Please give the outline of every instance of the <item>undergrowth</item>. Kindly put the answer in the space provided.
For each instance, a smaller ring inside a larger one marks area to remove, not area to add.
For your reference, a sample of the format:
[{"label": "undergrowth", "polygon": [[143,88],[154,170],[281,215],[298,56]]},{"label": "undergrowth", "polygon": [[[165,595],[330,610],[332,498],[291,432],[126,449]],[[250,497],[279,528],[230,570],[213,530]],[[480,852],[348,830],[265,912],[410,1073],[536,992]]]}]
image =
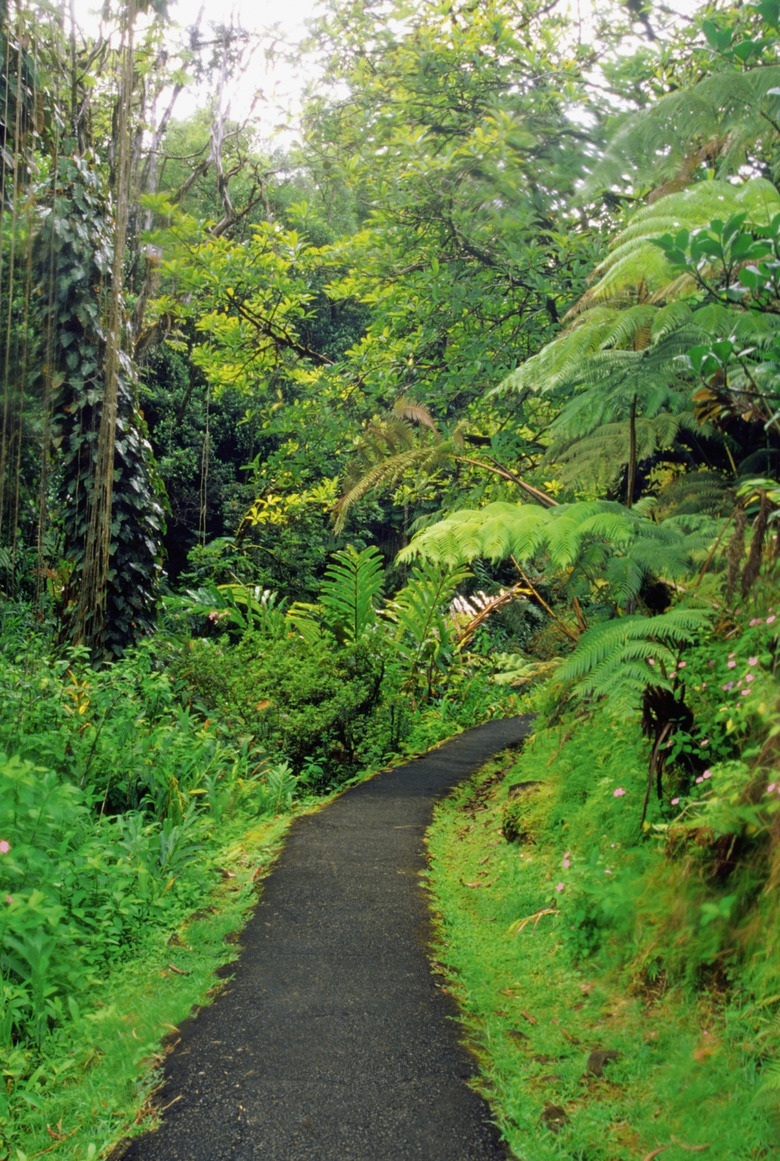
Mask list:
[{"label": "undergrowth", "polygon": [[482,1061],[484,1089],[518,1158],[634,1161],[661,1154],[673,1161],[701,1152],[720,1161],[746,1161],[777,1156],[780,1122],[780,917],[777,906],[780,809],[776,771],[777,640],[772,611],[714,636],[687,653],[689,729],[675,736],[660,799],[652,796],[646,824],[641,823],[649,750],[636,716],[611,713],[609,702],[579,707],[559,717],[552,685],[536,699],[541,724],[521,754],[494,763],[438,808],[429,837],[431,884],[440,919],[436,957],[465,1013],[467,1036]]}]

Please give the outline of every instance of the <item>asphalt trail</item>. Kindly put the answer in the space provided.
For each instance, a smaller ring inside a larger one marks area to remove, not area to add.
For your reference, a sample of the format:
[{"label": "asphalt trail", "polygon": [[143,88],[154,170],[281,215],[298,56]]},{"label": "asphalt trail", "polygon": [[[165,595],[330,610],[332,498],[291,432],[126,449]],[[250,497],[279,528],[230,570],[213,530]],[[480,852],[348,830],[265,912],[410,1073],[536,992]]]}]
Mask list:
[{"label": "asphalt trail", "polygon": [[476,1066],[458,1042],[453,1001],[436,986],[426,955],[431,921],[419,874],[425,867],[423,839],[435,801],[501,749],[520,742],[532,729],[532,717],[515,717],[475,727],[421,758],[358,785],[322,811],[295,821],[243,937],[232,980],[214,1001],[182,1025],[180,1043],[167,1062],[159,1106],[170,1105],[158,1130],[133,1140],[121,1161],[497,1161],[508,1157],[483,1101],[466,1085]]}]

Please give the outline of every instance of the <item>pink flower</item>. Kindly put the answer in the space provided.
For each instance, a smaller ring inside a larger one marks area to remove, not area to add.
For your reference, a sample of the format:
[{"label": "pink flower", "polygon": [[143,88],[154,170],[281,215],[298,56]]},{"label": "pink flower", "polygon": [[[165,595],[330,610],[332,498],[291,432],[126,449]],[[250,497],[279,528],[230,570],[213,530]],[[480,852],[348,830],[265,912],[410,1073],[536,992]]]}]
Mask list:
[{"label": "pink flower", "polygon": [[729,668],[733,668],[737,665],[735,660],[729,660],[727,663],[727,667]]},{"label": "pink flower", "polygon": [[0,840],[0,853],[4,854],[10,852],[10,843],[6,840]]},{"label": "pink flower", "polygon": [[564,890],[565,886],[563,882],[559,882],[556,887],[556,891],[560,892]]},{"label": "pink flower", "polygon": [[709,742],[709,738],[705,738],[700,741],[700,747],[704,747],[708,746]]},{"label": "pink flower", "polygon": [[750,673],[746,675],[744,680],[749,683],[755,680],[755,675]]},{"label": "pink flower", "polygon": [[604,873],[607,874],[612,874],[612,871],[609,869],[605,869]]},{"label": "pink flower", "polygon": [[741,690],[741,696],[746,696],[750,694],[751,690],[748,688],[749,689],[745,689]]},{"label": "pink flower", "polygon": [[757,664],[758,662],[758,658],[754,656],[748,658],[748,665],[753,666]]},{"label": "pink flower", "polygon": [[712,777],[712,771],[708,769],[703,772],[702,777],[703,779],[707,779]]},{"label": "pink flower", "polygon": [[776,616],[773,614],[766,619],[766,624],[771,624],[776,620]]},{"label": "pink flower", "polygon": [[649,665],[651,665],[651,666],[655,664],[655,660],[652,658],[648,658],[647,660]]},{"label": "pink flower", "polygon": [[570,858],[570,851],[567,850],[564,854],[563,858]]},{"label": "pink flower", "polygon": [[617,798],[626,795],[626,790],[621,787],[619,787],[613,792],[613,796]]},{"label": "pink flower", "polygon": [[760,618],[752,618],[749,622],[749,626],[752,627],[762,622]]},{"label": "pink flower", "polygon": [[774,791],[777,784],[773,782],[767,786],[767,793],[770,793]]},{"label": "pink flower", "polygon": [[568,859],[564,859],[563,862],[563,867],[567,869],[570,865],[570,860]]},{"label": "pink flower", "polygon": [[671,805],[675,805],[679,804],[680,800],[680,797],[676,797],[671,800]]},{"label": "pink flower", "polygon": [[13,900],[12,896],[6,894],[5,899],[5,900],[8,905],[12,905],[13,904]]},{"label": "pink flower", "polygon": [[728,655],[729,659],[733,658],[737,655],[735,654],[737,653],[733,652]]},{"label": "pink flower", "polygon": [[704,779],[702,778],[704,777],[700,776],[695,779],[695,783],[698,784],[702,783]]},{"label": "pink flower", "polygon": [[686,667],[688,662],[682,661],[681,660],[678,664],[678,669],[681,669]]},{"label": "pink flower", "polygon": [[734,682],[729,682],[725,684],[721,687],[724,691],[729,691],[734,688]]}]

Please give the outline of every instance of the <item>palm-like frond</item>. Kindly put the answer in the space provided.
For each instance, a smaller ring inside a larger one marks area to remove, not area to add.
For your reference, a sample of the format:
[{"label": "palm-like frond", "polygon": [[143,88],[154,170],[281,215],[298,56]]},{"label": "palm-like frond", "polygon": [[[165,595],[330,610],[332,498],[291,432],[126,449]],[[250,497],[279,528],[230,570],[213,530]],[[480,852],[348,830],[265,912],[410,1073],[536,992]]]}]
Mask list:
[{"label": "palm-like frond", "polygon": [[631,565],[612,564],[623,603],[636,597],[644,580],[649,577],[683,578],[692,572],[697,557],[717,535],[709,522],[692,532],[674,521],[658,524],[617,503],[606,501],[586,501],[549,509],[495,502],[477,510],[463,510],[421,531],[398,556],[405,560],[416,558],[454,566],[479,558],[498,560],[513,557],[522,564],[534,560],[562,572],[587,565],[601,572],[611,559],[626,558]]},{"label": "palm-like frond", "polygon": [[681,183],[687,183],[701,166],[716,164],[720,177],[736,172],[766,142],[776,147],[776,123],[780,101],[776,91],[780,85],[780,66],[762,66],[743,72],[732,69],[711,73],[697,84],[666,96],[646,109],[628,117],[613,138],[605,154],[594,169],[586,185],[585,196],[589,198],[604,188]]},{"label": "palm-like frond", "polygon": [[400,663],[405,681],[417,682],[419,672],[423,666],[443,670],[452,653],[454,636],[457,626],[451,617],[445,615],[457,587],[468,576],[468,570],[419,560],[408,582],[386,606],[385,615],[397,625],[394,639],[396,663]]},{"label": "palm-like frond", "polygon": [[[627,417],[615,422],[598,424],[592,414],[583,415],[588,429],[586,434],[578,437],[569,425],[569,434],[555,440],[545,455],[545,463],[556,466],[558,479],[566,486],[597,487],[608,490],[623,474],[631,455],[630,425]],[[651,418],[642,418],[635,421],[636,457],[640,462],[671,446],[681,430],[694,430],[699,427],[691,411],[678,413],[664,412]]]},{"label": "palm-like frond", "polygon": [[682,280],[654,241],[667,234],[675,235],[682,229],[692,231],[706,227],[714,218],[724,220],[743,211],[754,226],[767,226],[780,210],[780,194],[769,180],[757,177],[735,186],[728,182],[715,180],[698,183],[685,190],[671,194],[637,211],[625,229],[617,236],[606,257],[594,270],[595,285],[587,291],[574,309],[575,314],[594,306],[624,301],[629,297],[641,295],[643,299],[661,304],[683,296],[695,286],[692,279]]},{"label": "palm-like frond", "polygon": [[359,553],[351,544],[344,550],[335,553],[326,569],[318,601],[329,617],[332,629],[347,641],[357,642],[376,616],[374,600],[381,592],[384,584],[384,568],[381,554],[376,547],[370,546]]},{"label": "palm-like frond", "polygon": [[[459,425],[447,439],[438,430],[428,409],[405,396],[398,400],[390,413],[374,419],[364,430],[357,444],[345,478],[346,490],[335,507],[336,517],[335,532],[343,531],[349,510],[370,492],[395,486],[408,472],[415,470],[429,475],[462,451],[462,432]],[[427,429],[424,435],[420,433],[419,427]]]},{"label": "palm-like frond", "polygon": [[672,672],[676,665],[679,650],[693,643],[711,622],[711,613],[705,610],[677,608],[655,617],[627,616],[592,626],[582,635],[575,650],[564,662],[556,674],[563,683],[575,686],[579,694],[597,696],[611,695],[625,702],[634,703],[644,687],[650,684],[669,688],[671,683],[662,674]]}]

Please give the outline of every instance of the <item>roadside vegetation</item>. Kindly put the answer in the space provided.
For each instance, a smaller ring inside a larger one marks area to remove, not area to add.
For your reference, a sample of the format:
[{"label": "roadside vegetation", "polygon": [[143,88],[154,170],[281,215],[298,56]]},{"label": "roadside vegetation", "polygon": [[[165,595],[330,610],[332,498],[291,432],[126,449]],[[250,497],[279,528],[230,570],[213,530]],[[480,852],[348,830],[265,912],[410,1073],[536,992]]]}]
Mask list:
[{"label": "roadside vegetation", "polygon": [[778,623],[775,604],[758,599],[703,642],[679,655],[693,715],[666,752],[663,792],[642,822],[649,744],[643,737],[639,712],[619,713],[608,702],[560,710],[564,691],[555,680],[527,700],[541,714],[535,734],[521,751],[493,762],[440,808],[428,837],[432,901],[439,917],[435,964],[465,1012],[464,1035],[482,1063],[482,1087],[517,1157],[626,1161],[662,1155],[681,1160],[695,1153],[730,1161],[776,1156],[780,1120],[779,925],[776,898],[780,844],[780,784],[777,779]]},{"label": "roadside vegetation", "polygon": [[[270,39],[203,16],[180,28],[163,2],[106,3],[97,32],[42,0],[0,0],[0,1076],[0,1161],[102,1155],[143,1108],[161,1035],[207,990],[290,818],[372,771],[492,717],[535,707],[537,736],[501,777],[445,806],[431,840],[444,943],[510,1141],[529,1131],[541,1157],[646,1158],[706,1147],[742,1158],[772,1156],[778,1092],[778,521],[780,490],[780,2],[705,4],[696,12],[599,0],[587,15],[538,0],[322,4],[297,56],[315,70],[295,143],[272,140],[267,113],[231,118],[231,93]],[[177,117],[179,95],[197,85],[199,111]]]}]

